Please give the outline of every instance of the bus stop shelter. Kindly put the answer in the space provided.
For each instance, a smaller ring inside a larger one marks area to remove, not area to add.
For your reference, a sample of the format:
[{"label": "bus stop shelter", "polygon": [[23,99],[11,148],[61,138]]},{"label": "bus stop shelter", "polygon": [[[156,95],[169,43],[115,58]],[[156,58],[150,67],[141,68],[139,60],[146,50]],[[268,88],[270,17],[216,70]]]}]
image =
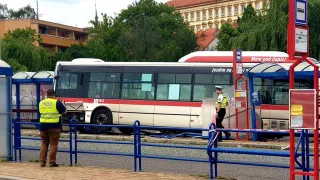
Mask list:
[{"label": "bus stop shelter", "polygon": [[0,150],[0,158],[5,158],[9,160],[12,160],[12,86],[11,82],[12,83],[11,79],[13,74],[13,70],[5,61],[1,60],[0,61],[0,91],[1,93],[0,100],[0,145],[1,143]]},{"label": "bus stop shelter", "polygon": [[[255,98],[253,95],[255,94],[254,89],[254,79],[257,78],[268,79],[272,80],[277,79],[288,80],[289,83],[289,71],[291,64],[283,63],[260,63],[251,68],[247,73],[247,77],[249,82],[249,89],[250,99],[249,99],[251,106],[251,111],[252,129],[257,129],[256,125],[257,125],[256,117]],[[313,70],[315,69],[308,63],[304,62],[300,64],[294,69],[295,77],[295,79],[313,79],[314,75],[314,74]],[[257,142],[257,135],[253,133],[253,140]],[[320,66],[320,62],[314,62],[319,66]],[[320,72],[319,75],[320,77]],[[289,85],[288,88],[289,90]]]},{"label": "bus stop shelter", "polygon": [[[46,90],[52,87],[54,78],[54,71],[40,71],[38,72],[19,72],[13,75],[12,80],[14,92],[15,103],[15,107],[14,112],[16,113],[16,117],[22,120],[26,120],[35,121],[40,118],[38,104],[46,95]],[[22,118],[21,113],[25,113]],[[33,115],[36,114],[36,117]]]}]

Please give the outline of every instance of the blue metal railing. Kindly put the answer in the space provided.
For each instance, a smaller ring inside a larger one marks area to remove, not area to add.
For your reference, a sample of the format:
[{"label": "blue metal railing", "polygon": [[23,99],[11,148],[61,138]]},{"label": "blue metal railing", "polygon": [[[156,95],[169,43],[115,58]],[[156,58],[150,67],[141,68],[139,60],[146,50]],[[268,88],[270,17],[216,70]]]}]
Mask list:
[{"label": "blue metal railing", "polygon": [[[225,129],[216,129],[215,125],[211,124],[208,129],[204,129],[196,128],[192,129],[188,128],[161,127],[147,126],[141,126],[139,120],[135,121],[133,125],[109,125],[87,124],[77,124],[77,120],[72,119],[69,124],[63,126],[69,126],[69,139],[61,139],[60,141],[69,143],[69,150],[60,150],[57,152],[69,153],[70,166],[78,164],[78,154],[94,154],[107,155],[126,156],[133,157],[134,160],[133,171],[142,171],[142,158],[151,159],[158,159],[180,161],[198,162],[207,163],[210,165],[210,174],[211,178],[218,176],[218,163],[258,166],[281,168],[289,168],[289,165],[270,164],[250,162],[219,160],[217,155],[220,153],[233,153],[238,154],[261,155],[267,156],[288,157],[290,156],[289,151],[253,150],[242,148],[218,148],[217,136],[218,132],[221,132]],[[192,131],[209,131],[209,134],[207,147],[203,146],[193,146],[150,143],[141,142],[141,130],[169,130]],[[133,128],[134,136],[133,142],[98,140],[78,139],[78,134],[77,129],[84,126],[99,127],[106,127],[129,128]],[[174,148],[183,149],[200,150],[207,151],[208,159],[201,159],[186,157],[176,157],[161,155],[148,155],[142,153],[142,146],[147,147]],[[39,125],[39,123],[29,122],[21,122],[17,117],[14,121],[14,160],[22,161],[21,150],[40,150],[40,148],[23,147],[21,141],[22,140],[41,140],[41,138],[29,137],[25,137],[21,136],[21,124],[30,124]],[[302,169],[306,171],[313,170],[309,166],[310,162],[309,157],[314,155],[309,153],[309,138],[305,139],[306,135],[303,130],[302,133],[298,132],[296,134],[301,134],[296,151],[296,163],[298,164],[298,168]],[[78,148],[79,143],[106,144],[131,145],[133,146],[133,153],[115,152],[80,150]],[[298,152],[300,144],[306,145],[301,147],[301,152]],[[302,157],[302,164],[297,159],[298,157]],[[284,132],[272,132],[281,134]],[[257,132],[260,133],[270,133],[268,132]],[[245,132],[250,132],[250,130],[245,130]],[[240,130],[237,132],[241,132],[244,130]],[[214,172],[212,167],[214,165]]]}]

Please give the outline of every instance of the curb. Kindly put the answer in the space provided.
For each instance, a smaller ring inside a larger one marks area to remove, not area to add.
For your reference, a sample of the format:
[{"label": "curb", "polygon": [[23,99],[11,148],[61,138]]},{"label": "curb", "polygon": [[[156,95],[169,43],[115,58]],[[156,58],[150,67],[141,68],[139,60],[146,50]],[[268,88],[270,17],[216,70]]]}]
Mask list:
[{"label": "curb", "polygon": [[[218,146],[225,147],[250,148],[264,149],[281,150],[289,150],[289,142],[284,145],[285,144],[278,145],[273,143],[265,144],[259,144],[262,142],[253,143],[243,142],[228,141],[224,142],[220,142]],[[141,142],[148,143],[157,143],[170,144],[191,145],[207,145],[207,140],[197,139],[193,138],[191,139],[187,139],[179,138],[169,139],[155,138],[146,136],[142,136],[141,138]],[[78,134],[78,138],[81,139],[101,140],[122,141],[133,142],[133,136],[107,135],[100,135],[82,134]],[[23,136],[40,137],[38,132],[21,132],[22,137]],[[69,138],[69,134],[67,133],[62,133],[60,138]],[[310,151],[313,151],[313,148],[310,148]]]}]

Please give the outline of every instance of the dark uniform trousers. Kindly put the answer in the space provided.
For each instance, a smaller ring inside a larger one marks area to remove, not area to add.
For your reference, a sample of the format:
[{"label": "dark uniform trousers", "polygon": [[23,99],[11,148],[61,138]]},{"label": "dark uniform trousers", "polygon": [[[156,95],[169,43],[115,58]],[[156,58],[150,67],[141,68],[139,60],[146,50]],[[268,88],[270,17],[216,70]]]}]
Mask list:
[{"label": "dark uniform trousers", "polygon": [[[219,128],[223,129],[224,127],[222,124],[224,118],[226,114],[226,109],[224,108],[220,108],[220,112],[219,110],[216,120],[216,124],[217,128]],[[218,135],[218,139],[221,140],[222,140],[222,133],[219,133]],[[222,131],[227,135],[228,132],[226,131]]]}]

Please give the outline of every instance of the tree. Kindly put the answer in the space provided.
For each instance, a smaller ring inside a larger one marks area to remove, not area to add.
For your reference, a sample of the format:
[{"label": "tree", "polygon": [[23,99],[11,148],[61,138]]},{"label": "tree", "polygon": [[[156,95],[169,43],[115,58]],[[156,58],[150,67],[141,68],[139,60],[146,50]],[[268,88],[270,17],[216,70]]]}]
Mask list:
[{"label": "tree", "polygon": [[234,28],[233,28],[231,24],[226,23],[221,26],[221,29],[217,37],[219,40],[217,47],[217,50],[222,51],[226,51],[231,50],[233,45],[232,43],[233,38],[239,36],[240,33],[239,33],[238,29]]},{"label": "tree", "polygon": [[56,59],[54,53],[50,52],[49,50],[44,48],[40,46],[34,46],[34,40],[36,40],[37,35],[36,31],[29,29],[17,29],[17,30],[6,33],[4,37],[2,49],[2,58],[16,71],[32,71],[49,70],[53,70],[55,66]]},{"label": "tree", "polygon": [[181,16],[173,7],[158,3],[153,0],[140,0],[139,2],[135,2],[126,9],[121,12],[114,22],[114,26],[119,28],[122,33],[119,38],[119,43],[121,48],[130,55],[131,60],[138,61],[176,61],[181,57],[197,49],[196,36],[183,21]]},{"label": "tree", "polygon": [[[287,43],[288,5],[288,1],[278,0],[270,1],[269,8],[264,8],[261,13],[255,14],[249,6],[246,8],[242,18],[239,19],[239,26],[238,30],[240,34],[235,36],[227,36],[231,39],[229,41],[223,40],[218,42],[218,47],[223,47],[223,50],[230,50],[233,48],[240,48],[244,50],[251,51],[279,51],[286,52],[287,48]],[[320,48],[320,18],[319,20],[320,0],[310,0],[308,10],[309,14],[310,42],[310,57],[320,59],[320,53],[318,49]],[[223,30],[228,27],[222,27],[220,32],[224,32],[218,36],[225,37],[230,30]]]},{"label": "tree", "polygon": [[13,31],[11,31],[9,30],[4,36],[4,41],[10,41],[14,40],[24,44],[29,44],[40,43],[41,41],[40,35],[38,34],[37,34],[36,30],[32,29],[28,27],[29,28],[21,29],[19,28]]},{"label": "tree", "polygon": [[38,16],[37,15],[34,9],[30,5],[28,5],[24,7],[20,8],[16,11],[12,9],[8,9],[7,5],[5,4],[1,4],[0,2],[0,19],[15,19],[26,18],[30,18],[34,19]]}]

